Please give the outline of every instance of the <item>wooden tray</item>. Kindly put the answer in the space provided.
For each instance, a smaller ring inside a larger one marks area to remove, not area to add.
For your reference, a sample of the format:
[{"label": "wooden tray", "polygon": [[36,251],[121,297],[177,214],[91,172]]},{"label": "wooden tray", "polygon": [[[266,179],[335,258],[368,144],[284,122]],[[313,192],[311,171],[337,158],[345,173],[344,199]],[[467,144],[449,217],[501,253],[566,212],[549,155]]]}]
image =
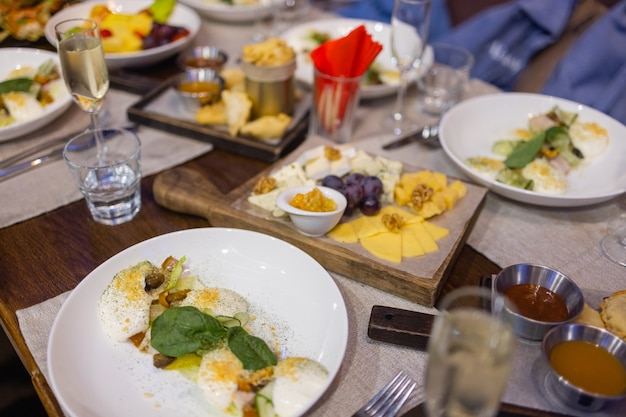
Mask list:
[{"label": "wooden tray", "polygon": [[156,177],[153,187],[156,203],[173,210],[207,218],[212,226],[240,228],[256,231],[271,235],[291,243],[308,253],[327,269],[363,283],[426,306],[433,306],[439,293],[484,201],[488,189],[465,182],[468,192],[455,208],[429,221],[449,229],[451,234],[440,240],[440,251],[415,258],[406,258],[399,265],[375,258],[364,250],[358,243],[343,244],[326,237],[318,238],[307,237],[296,231],[288,220],[277,220],[268,213],[249,204],[246,199],[261,175],[265,175],[297,158],[306,149],[329,143],[312,136],[291,156],[280,161],[225,196],[206,178],[192,170],[180,168],[164,171]]},{"label": "wooden tray", "polygon": [[[198,124],[189,115],[182,115],[179,108],[182,104],[170,98],[172,91],[173,77],[162,83],[144,96],[127,110],[128,119],[141,124],[198,140],[211,143],[216,147],[238,154],[268,162],[274,162],[296,148],[306,137],[308,129],[308,111],[310,98],[308,94],[299,100],[294,116],[294,120],[283,137],[276,143],[272,143],[255,139],[250,137],[241,136],[231,137],[225,129]],[[171,102],[167,108],[157,109],[159,101]]]}]

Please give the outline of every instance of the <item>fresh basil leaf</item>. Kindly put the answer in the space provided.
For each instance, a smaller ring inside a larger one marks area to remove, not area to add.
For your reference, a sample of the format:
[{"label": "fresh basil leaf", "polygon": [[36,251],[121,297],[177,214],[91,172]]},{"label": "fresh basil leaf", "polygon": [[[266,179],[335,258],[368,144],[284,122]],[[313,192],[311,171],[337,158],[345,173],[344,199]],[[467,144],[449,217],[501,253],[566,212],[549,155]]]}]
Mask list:
[{"label": "fresh basil leaf", "polygon": [[277,364],[277,358],[275,354],[269,347],[264,340],[249,334],[240,326],[230,327],[228,333],[228,347],[237,357],[242,362],[244,369],[251,370],[258,370],[269,366],[273,366]]},{"label": "fresh basil leaf", "polygon": [[15,78],[0,82],[0,94],[12,92],[29,92],[31,87],[33,83],[33,80],[28,78]]},{"label": "fresh basil leaf", "polygon": [[545,141],[546,133],[545,131],[539,133],[531,139],[517,146],[505,160],[504,163],[506,167],[514,169],[518,168],[522,168],[533,160],[539,152]]},{"label": "fresh basil leaf", "polygon": [[204,313],[192,306],[185,306],[167,309],[153,321],[151,331],[151,344],[159,353],[173,357],[179,357],[200,350],[209,350],[228,336],[226,330],[217,319]]}]

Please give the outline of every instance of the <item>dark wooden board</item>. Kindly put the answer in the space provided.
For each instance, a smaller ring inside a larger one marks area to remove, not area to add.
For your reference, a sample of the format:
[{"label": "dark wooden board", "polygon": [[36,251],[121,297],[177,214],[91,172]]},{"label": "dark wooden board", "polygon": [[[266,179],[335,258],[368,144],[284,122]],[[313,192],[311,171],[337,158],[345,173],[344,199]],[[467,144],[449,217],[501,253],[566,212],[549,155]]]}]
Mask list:
[{"label": "dark wooden board", "polygon": [[187,120],[182,119],[148,109],[149,105],[170,89],[173,83],[173,78],[160,84],[127,109],[128,119],[147,126],[212,144],[217,147],[234,153],[268,162],[274,162],[295,149],[306,137],[308,130],[308,111],[294,123],[277,144],[267,142],[243,136],[230,136],[226,131]]},{"label": "dark wooden board", "polygon": [[[274,236],[293,244],[308,253],[327,269],[363,283],[417,303],[428,306],[433,306],[484,202],[487,189],[468,184],[469,190],[474,194],[468,201],[467,212],[457,212],[460,217],[458,230],[451,230],[447,244],[450,249],[436,255],[437,261],[431,263],[432,275],[425,275],[419,267],[420,260],[403,261],[399,266],[376,258],[363,250],[359,244],[343,244],[328,238],[313,238],[305,236],[296,231],[288,221],[279,221],[267,215],[261,216],[251,210],[241,209],[241,203],[250,193],[260,176],[267,175],[274,169],[285,164],[285,161],[280,161],[225,196],[209,180],[193,170],[177,168],[163,172],[156,177],[153,187],[155,200],[161,205],[175,211],[205,217],[214,226],[239,228],[256,231]],[[476,201],[470,206],[470,200]]]}]

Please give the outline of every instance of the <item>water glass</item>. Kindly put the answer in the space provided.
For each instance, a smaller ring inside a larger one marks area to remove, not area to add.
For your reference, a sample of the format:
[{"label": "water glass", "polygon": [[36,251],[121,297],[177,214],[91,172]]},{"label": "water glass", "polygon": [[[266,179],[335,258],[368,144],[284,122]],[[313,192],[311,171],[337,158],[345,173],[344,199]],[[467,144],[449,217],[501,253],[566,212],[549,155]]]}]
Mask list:
[{"label": "water glass", "polygon": [[419,94],[418,106],[421,112],[434,117],[439,117],[461,99],[467,83],[471,69],[474,63],[473,55],[462,47],[446,44],[436,43],[431,45],[433,50],[434,60],[432,65],[417,82]]},{"label": "water glass", "polygon": [[314,68],[313,99],[313,104],[311,110],[309,133],[326,138],[338,143],[346,143],[351,140],[356,112],[359,102],[362,77],[337,77],[328,75]]},{"label": "water glass", "polygon": [[453,416],[476,417],[491,417],[496,415],[509,375],[516,344],[516,338],[509,323],[507,324],[505,311],[514,308],[512,303],[505,297],[483,287],[462,287],[452,292],[445,297],[440,307],[440,313],[435,320],[428,347],[429,358],[426,375],[426,408],[430,417],[449,417]]},{"label": "water glass", "polygon": [[103,129],[100,133],[103,142],[98,147],[96,141],[96,134],[95,130],[89,130],[74,137],[65,146],[63,156],[75,181],[84,197],[93,218],[97,222],[107,225],[116,225],[129,221],[139,212],[141,205],[140,183],[141,175],[141,143],[139,137],[133,132],[122,129]]}]

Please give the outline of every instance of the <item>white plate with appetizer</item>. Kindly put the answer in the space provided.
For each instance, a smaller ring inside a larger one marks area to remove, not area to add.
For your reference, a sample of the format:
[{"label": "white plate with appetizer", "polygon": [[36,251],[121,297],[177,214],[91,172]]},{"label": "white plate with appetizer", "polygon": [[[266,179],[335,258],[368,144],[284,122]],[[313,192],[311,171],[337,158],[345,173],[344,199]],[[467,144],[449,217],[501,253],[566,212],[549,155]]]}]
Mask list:
[{"label": "white plate with appetizer", "polygon": [[442,147],[450,159],[469,177],[500,195],[521,202],[550,207],[578,207],[604,202],[626,192],[626,171],[623,166],[626,153],[626,127],[618,121],[595,109],[573,101],[545,95],[525,93],[503,93],[477,97],[462,102],[454,107],[443,116],[439,130]]},{"label": "white plate with appetizer", "polygon": [[256,21],[268,17],[271,12],[271,1],[261,0],[236,0],[231,3],[218,0],[180,0],[180,2],[194,9],[200,14],[209,18],[226,22],[238,23]]},{"label": "white plate with appetizer", "polygon": [[[0,108],[0,141],[4,141],[30,133],[53,121],[69,108],[72,102],[71,97],[62,78],[57,54],[42,50],[26,48],[1,48],[0,53],[0,77],[2,101]],[[16,81],[15,78],[31,80],[31,81]]]},{"label": "white plate with appetizer", "polygon": [[[172,56],[186,48],[195,38],[200,28],[201,20],[198,14],[187,6],[180,4],[176,4],[165,22],[166,28],[154,32],[151,18],[137,18],[141,11],[150,7],[154,3],[149,0],[92,0],[71,6],[60,11],[51,17],[46,25],[45,32],[46,38],[55,48],[57,44],[54,28],[60,21],[76,18],[89,18],[95,6],[104,6],[114,14],[126,14],[124,22],[132,21],[138,26],[130,28],[126,23],[119,25],[119,19],[110,19],[99,23],[105,51],[105,58],[109,70],[124,67],[139,67],[148,66]],[[136,33],[142,33],[142,39],[137,39]],[[126,36],[130,32],[136,35]],[[157,32],[164,36],[156,36]]]},{"label": "white plate with appetizer", "polygon": [[[309,22],[298,25],[279,35],[293,47],[297,54],[297,62],[296,79],[307,85],[311,85],[313,80],[313,66],[309,53],[325,41],[347,36],[353,29],[363,24],[374,40],[382,44],[383,48],[366,74],[360,94],[361,99],[379,98],[396,94],[399,83],[399,72],[392,59],[390,43],[391,30],[389,24],[369,20],[351,19],[329,19]],[[428,46],[424,53],[422,71],[432,65],[433,59],[432,49]]]},{"label": "white plate with appetizer", "polygon": [[[226,383],[224,373],[216,388],[211,366],[222,366],[221,360],[234,354],[240,358],[231,338],[245,331],[263,340],[278,360],[270,383],[257,381],[257,388],[273,387],[274,408],[283,403],[282,415],[301,416],[322,396],[338,373],[346,350],[348,330],[346,306],[340,292],[329,273],[309,255],[292,245],[270,236],[245,230],[221,228],[201,228],[170,233],[139,243],[110,258],[85,277],[69,296],[56,317],[49,340],[48,359],[51,386],[65,411],[71,416],[217,416],[240,415],[221,412],[225,406],[233,413],[243,402],[258,401],[260,397]],[[204,317],[199,321],[208,325],[199,334],[204,334],[218,318],[218,329],[226,328],[228,342],[202,337],[202,344],[185,347],[183,341],[172,342],[171,335],[181,336],[177,330],[195,326],[184,321],[187,314]],[[297,366],[297,384],[291,385],[280,373],[281,364],[294,357],[305,358],[310,368]],[[175,361],[159,369],[153,362],[157,351]],[[168,320],[174,320],[174,331],[167,331]],[[307,393],[300,391],[302,384],[314,388]],[[177,300],[168,298],[175,293],[184,295]],[[168,263],[170,270],[161,264],[171,256]],[[160,276],[161,280],[155,284],[152,278]],[[218,299],[216,304],[200,305]],[[149,330],[142,331],[149,319]],[[127,286],[117,286],[123,279]],[[215,298],[201,294],[218,294]],[[174,345],[178,353],[170,353]]]}]

